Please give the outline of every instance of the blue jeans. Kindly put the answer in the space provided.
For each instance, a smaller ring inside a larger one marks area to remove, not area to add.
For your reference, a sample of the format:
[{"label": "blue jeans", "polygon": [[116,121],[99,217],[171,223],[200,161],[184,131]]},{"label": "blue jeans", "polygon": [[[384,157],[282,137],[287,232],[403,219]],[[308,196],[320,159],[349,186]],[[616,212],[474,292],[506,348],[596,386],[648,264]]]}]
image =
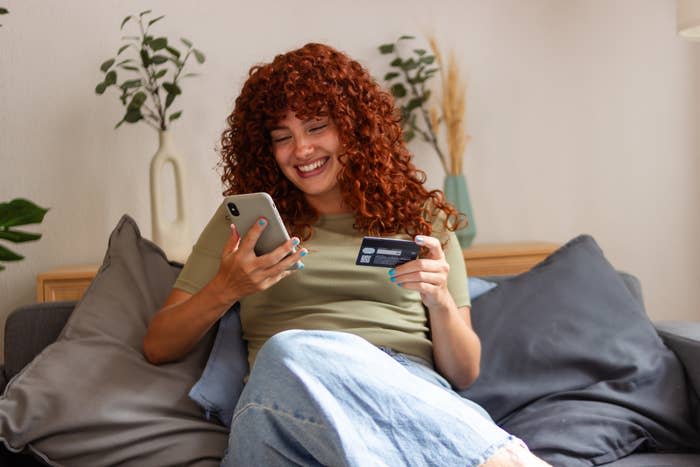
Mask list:
[{"label": "blue jeans", "polygon": [[261,349],[233,415],[228,452],[221,465],[268,467],[293,465],[312,466],[478,466],[502,446],[515,439],[493,423],[482,408],[456,394],[442,377],[418,359],[379,349],[360,337],[348,333],[328,331],[294,331],[274,335]]}]

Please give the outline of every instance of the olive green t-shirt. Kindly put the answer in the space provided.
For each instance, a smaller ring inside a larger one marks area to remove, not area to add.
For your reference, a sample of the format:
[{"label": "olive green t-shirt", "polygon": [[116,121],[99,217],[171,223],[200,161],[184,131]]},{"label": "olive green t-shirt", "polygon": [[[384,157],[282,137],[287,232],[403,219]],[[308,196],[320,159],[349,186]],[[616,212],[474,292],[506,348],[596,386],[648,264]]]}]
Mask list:
[{"label": "olive green t-shirt", "polygon": [[[292,329],[345,331],[359,336],[378,346],[385,346],[400,352],[420,357],[432,363],[432,344],[428,336],[428,322],[427,313],[418,292],[402,288],[391,282],[386,268],[354,265],[363,235],[353,228],[353,214],[323,215],[315,225],[312,238],[302,245],[310,252],[303,260],[305,266],[268,289],[242,298],[240,314],[243,336],[247,343],[251,369],[257,353],[267,339],[279,332]],[[217,216],[224,217],[226,212],[220,207],[201,235],[173,287],[194,294],[210,281],[218,270],[222,249],[231,232]],[[445,255],[450,267],[448,287],[458,308],[470,305],[466,272],[461,250],[455,234],[448,231]]]}]

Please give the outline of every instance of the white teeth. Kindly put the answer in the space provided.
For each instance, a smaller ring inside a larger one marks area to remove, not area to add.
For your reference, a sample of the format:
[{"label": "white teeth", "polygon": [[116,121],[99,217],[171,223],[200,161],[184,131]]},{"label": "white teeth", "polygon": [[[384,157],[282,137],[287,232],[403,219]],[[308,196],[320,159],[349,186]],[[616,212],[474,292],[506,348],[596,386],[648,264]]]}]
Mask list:
[{"label": "white teeth", "polygon": [[322,166],[328,160],[326,159],[322,159],[307,165],[301,166],[297,166],[298,169],[302,172],[309,172],[318,168]]}]

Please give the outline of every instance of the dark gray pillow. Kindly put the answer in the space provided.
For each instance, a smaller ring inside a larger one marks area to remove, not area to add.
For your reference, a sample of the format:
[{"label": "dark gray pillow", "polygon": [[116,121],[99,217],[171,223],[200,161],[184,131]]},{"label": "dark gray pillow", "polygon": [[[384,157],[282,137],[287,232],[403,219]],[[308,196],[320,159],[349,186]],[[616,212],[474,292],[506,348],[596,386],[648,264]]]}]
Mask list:
[{"label": "dark gray pillow", "polygon": [[635,300],[593,239],[584,235],[574,239],[529,272],[500,282],[498,287],[473,302],[472,322],[482,341],[481,375],[475,384],[461,394],[485,407],[500,426],[522,439],[539,455],[554,465],[587,466],[610,462],[637,449],[688,450],[700,446],[700,436],[691,426],[688,388],[680,363],[658,336],[639,301]]},{"label": "dark gray pillow", "polygon": [[10,381],[0,401],[0,438],[11,451],[20,451],[26,446],[52,465],[86,466],[115,465],[136,466],[205,465],[218,466],[227,444],[227,430],[219,425],[204,420],[200,408],[186,395],[204,368],[213,337],[211,332],[190,355],[177,362],[160,366],[151,365],[142,356],[142,341],[150,318],[167,297],[182,265],[169,262],[160,248],[142,238],[135,222],[128,216],[124,216],[111,234],[103,265],[55,343],[48,347]]}]

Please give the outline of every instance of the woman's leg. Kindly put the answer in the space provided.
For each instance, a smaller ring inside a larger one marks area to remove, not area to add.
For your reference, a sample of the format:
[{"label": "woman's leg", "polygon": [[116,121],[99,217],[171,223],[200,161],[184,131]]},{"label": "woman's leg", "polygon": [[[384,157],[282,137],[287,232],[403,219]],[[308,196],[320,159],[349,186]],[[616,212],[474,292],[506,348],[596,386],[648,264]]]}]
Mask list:
[{"label": "woman's leg", "polygon": [[228,466],[326,465],[335,466],[402,465],[477,466],[514,441],[512,437],[488,420],[456,394],[413,374],[392,358],[363,339],[348,333],[323,331],[286,331],[271,338],[259,352],[248,382],[242,394],[233,417],[228,453],[222,464]]}]

